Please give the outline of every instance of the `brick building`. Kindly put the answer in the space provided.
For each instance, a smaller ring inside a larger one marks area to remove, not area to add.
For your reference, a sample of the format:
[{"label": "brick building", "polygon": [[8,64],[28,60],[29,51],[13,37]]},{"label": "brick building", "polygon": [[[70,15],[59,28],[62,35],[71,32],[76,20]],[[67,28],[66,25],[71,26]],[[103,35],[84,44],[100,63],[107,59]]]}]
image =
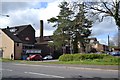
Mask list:
[{"label": "brick building", "polygon": [[12,27],[8,27],[3,29],[0,29],[0,56],[4,58],[8,58],[11,59],[11,55],[13,55],[13,59],[25,59],[29,56],[35,54],[39,54],[43,56],[48,55],[46,54],[50,54],[51,50],[52,49],[48,46],[48,42],[52,40],[51,37],[52,36],[43,36],[43,22],[44,21],[40,20],[40,37],[35,37],[35,32],[34,28],[30,25],[24,25]]},{"label": "brick building", "polygon": [[34,45],[35,41],[35,31],[31,25],[23,25],[21,26],[9,27],[2,29],[0,29],[0,47],[2,51],[3,51],[1,55],[2,55],[1,57],[5,58],[9,58],[10,60],[12,54],[13,56],[13,58],[16,59],[21,59],[23,56],[23,50],[27,49],[31,49]]}]

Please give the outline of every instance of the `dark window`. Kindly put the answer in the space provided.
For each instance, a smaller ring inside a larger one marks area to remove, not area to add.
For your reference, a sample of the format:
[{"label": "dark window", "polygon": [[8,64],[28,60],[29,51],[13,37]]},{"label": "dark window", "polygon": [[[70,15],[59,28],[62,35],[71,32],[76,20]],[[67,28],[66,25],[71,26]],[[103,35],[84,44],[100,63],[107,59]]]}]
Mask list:
[{"label": "dark window", "polygon": [[17,46],[19,46],[19,43],[17,43]]}]

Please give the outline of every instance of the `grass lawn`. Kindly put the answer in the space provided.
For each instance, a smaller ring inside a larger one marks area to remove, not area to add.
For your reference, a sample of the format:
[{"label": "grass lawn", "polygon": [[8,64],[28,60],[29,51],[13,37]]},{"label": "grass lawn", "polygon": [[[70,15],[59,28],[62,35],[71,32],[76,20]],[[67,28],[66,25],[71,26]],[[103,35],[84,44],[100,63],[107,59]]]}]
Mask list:
[{"label": "grass lawn", "polygon": [[0,59],[0,61],[5,62],[12,62],[17,63],[30,64],[77,64],[77,65],[81,64],[85,64],[88,65],[86,64],[91,65],[118,65],[118,63],[117,62],[113,62],[109,61],[108,63],[108,61],[98,60],[88,60],[74,61],[53,61],[55,62],[50,61],[52,62],[48,61],[50,62],[44,61],[32,61],[20,60],[16,60],[4,59]]}]

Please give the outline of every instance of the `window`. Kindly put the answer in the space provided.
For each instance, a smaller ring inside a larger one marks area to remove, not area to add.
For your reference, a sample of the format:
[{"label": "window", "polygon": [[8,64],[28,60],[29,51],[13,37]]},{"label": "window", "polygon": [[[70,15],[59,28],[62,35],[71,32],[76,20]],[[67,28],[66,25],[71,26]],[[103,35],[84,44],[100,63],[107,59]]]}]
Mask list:
[{"label": "window", "polygon": [[17,46],[19,46],[19,43],[17,43]]},{"label": "window", "polygon": [[14,32],[18,29],[12,28],[14,29],[10,29],[10,32]]},{"label": "window", "polygon": [[26,37],[25,40],[29,41],[29,37]]}]

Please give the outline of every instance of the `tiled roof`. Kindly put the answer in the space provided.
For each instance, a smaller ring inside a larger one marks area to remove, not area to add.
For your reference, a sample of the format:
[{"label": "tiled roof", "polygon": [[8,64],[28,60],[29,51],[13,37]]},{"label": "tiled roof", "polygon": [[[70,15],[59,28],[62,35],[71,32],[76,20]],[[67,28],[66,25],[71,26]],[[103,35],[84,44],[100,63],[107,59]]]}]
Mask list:
[{"label": "tiled roof", "polygon": [[47,41],[52,41],[52,36],[44,36],[44,40]]},{"label": "tiled roof", "polygon": [[32,26],[30,25],[20,25],[22,26],[9,27],[2,29],[3,32],[7,34],[10,38],[16,42],[22,42],[16,35],[18,34],[29,26]]},{"label": "tiled roof", "polygon": [[97,39],[95,38],[86,38],[89,40],[93,40],[97,41]]},{"label": "tiled roof", "polygon": [[[46,41],[52,41],[52,36],[43,36],[43,40]],[[40,38],[41,37],[36,37],[36,41],[39,42]]]},{"label": "tiled roof", "polygon": [[21,25],[21,26],[9,27],[6,29],[10,30],[15,29],[15,32],[11,32],[14,34],[18,34],[22,31],[29,26],[32,26],[30,25]]},{"label": "tiled roof", "polygon": [[19,38],[13,35],[10,31],[6,29],[2,29],[2,31],[10,37],[13,41],[18,42],[22,42]]}]

